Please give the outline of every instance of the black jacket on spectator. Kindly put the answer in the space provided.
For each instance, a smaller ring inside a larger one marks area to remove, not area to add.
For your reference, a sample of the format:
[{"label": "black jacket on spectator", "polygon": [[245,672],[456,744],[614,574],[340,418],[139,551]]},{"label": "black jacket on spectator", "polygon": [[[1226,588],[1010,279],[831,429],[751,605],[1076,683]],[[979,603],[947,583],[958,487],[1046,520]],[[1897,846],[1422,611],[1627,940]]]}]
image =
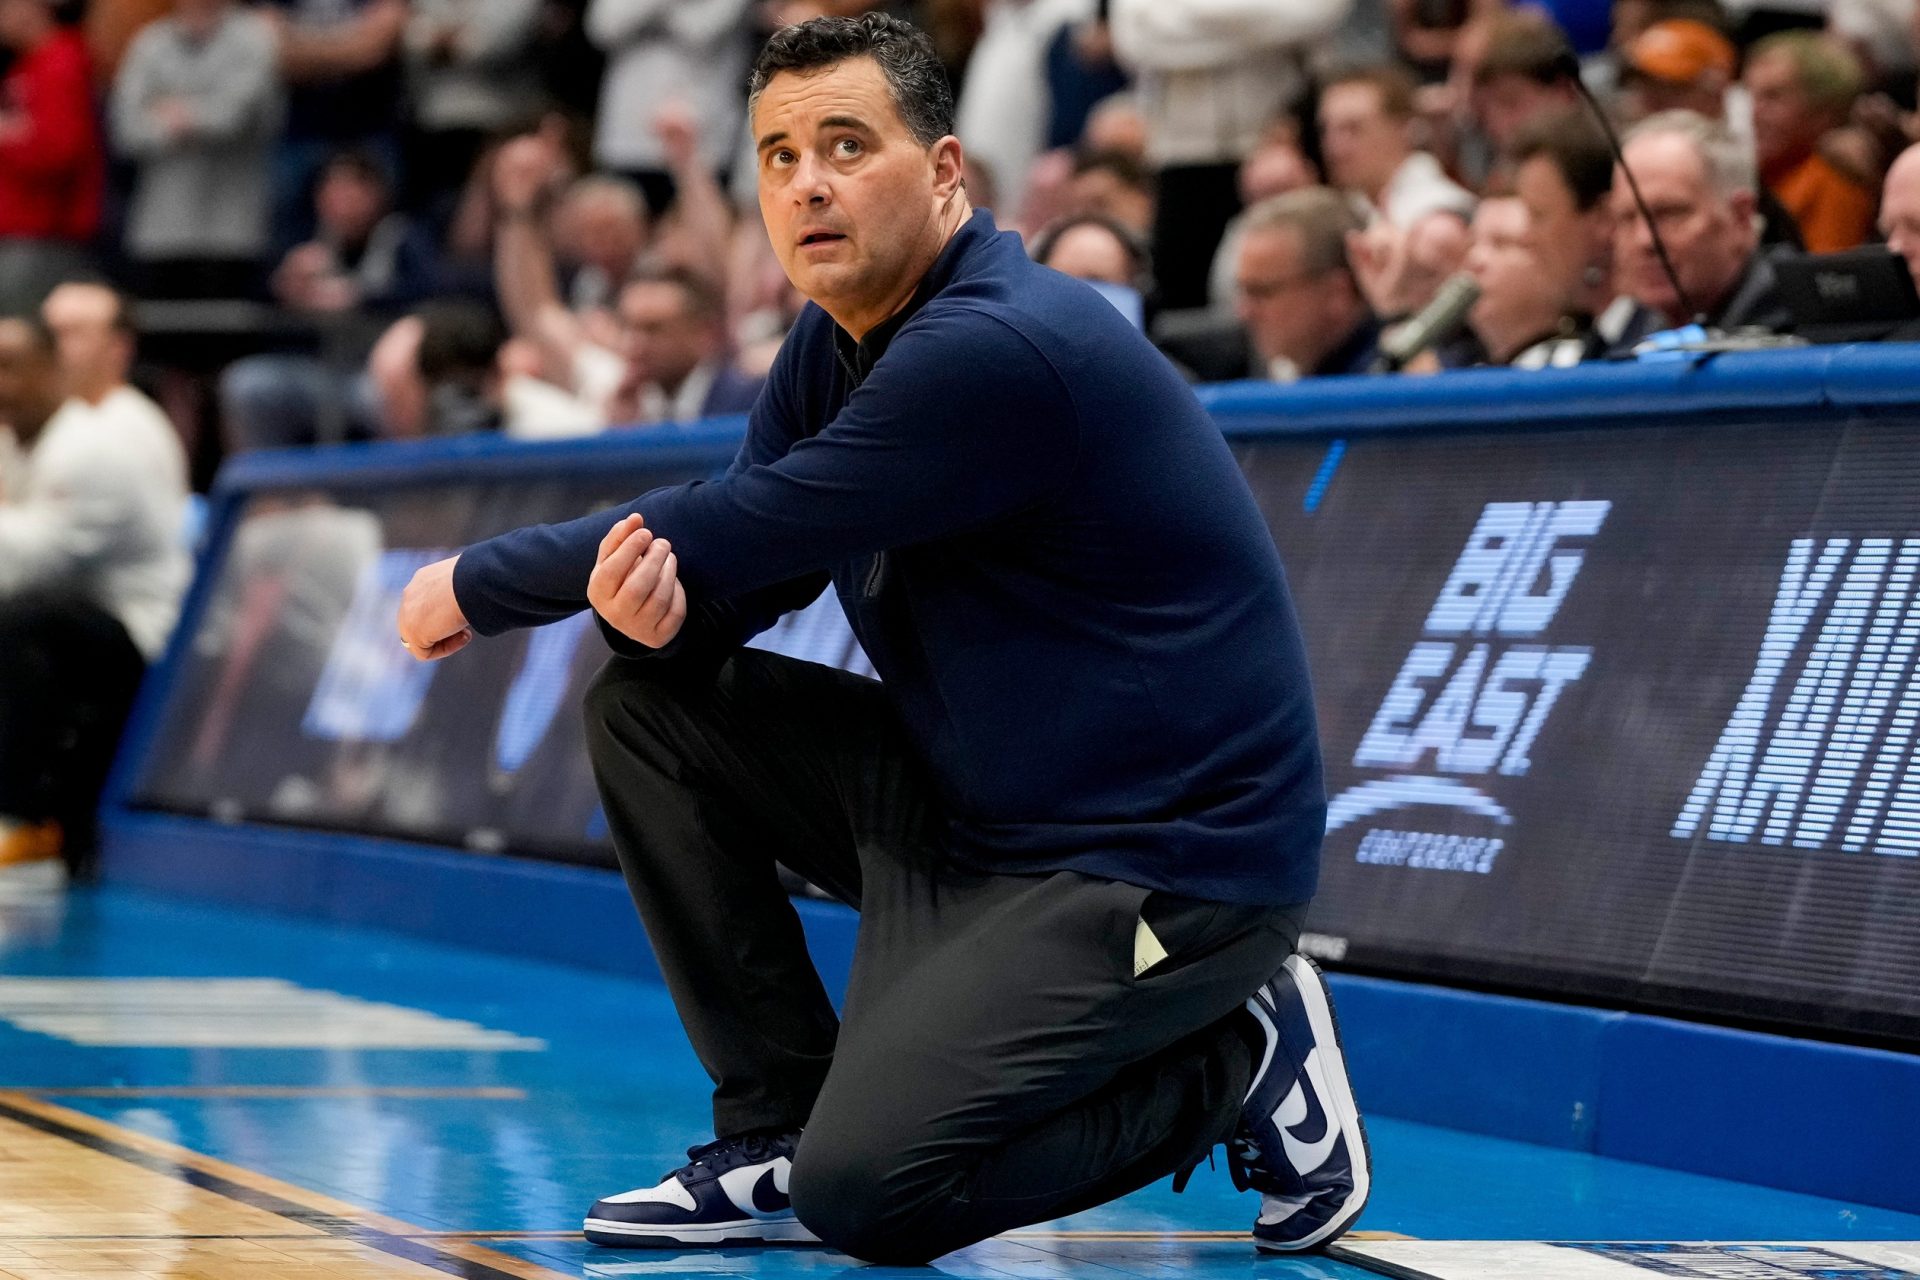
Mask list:
[{"label": "black jacket on spectator", "polygon": [[[1746,269],[1722,306],[1704,318],[1707,327],[1727,331],[1748,327],[1757,327],[1775,333],[1792,332],[1793,316],[1778,291],[1774,270],[1765,249],[1750,258]],[[1690,322],[1686,320],[1671,323],[1643,306],[1637,308],[1620,336],[1606,354],[1614,357],[1628,355],[1637,344],[1650,334]]]}]

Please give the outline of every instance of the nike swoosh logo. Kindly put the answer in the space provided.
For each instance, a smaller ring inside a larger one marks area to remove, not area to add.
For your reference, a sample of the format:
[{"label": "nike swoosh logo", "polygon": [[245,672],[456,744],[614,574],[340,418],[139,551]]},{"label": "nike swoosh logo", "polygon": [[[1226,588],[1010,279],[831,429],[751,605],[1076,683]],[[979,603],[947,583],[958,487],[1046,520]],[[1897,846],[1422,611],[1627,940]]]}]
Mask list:
[{"label": "nike swoosh logo", "polygon": [[[1317,1141],[1307,1142],[1296,1137],[1291,1130],[1308,1119],[1311,1109],[1301,1081],[1297,1079],[1276,1114],[1285,1152],[1297,1172],[1304,1176],[1314,1172],[1327,1162],[1339,1137],[1338,1127],[1323,1113],[1324,1133]],[[1314,1087],[1317,1096],[1326,1096],[1324,1073],[1321,1068],[1319,1049],[1310,1050],[1300,1072]]]},{"label": "nike swoosh logo", "polygon": [[792,1205],[790,1196],[777,1185],[776,1168],[770,1166],[753,1186],[751,1196],[752,1205],[756,1210],[768,1214],[789,1211]]},{"label": "nike swoosh logo", "polygon": [[718,1179],[721,1189],[739,1212],[746,1216],[761,1220],[791,1214],[791,1201],[786,1184],[790,1176],[790,1164],[783,1156],[761,1168],[756,1176],[756,1166],[742,1166],[724,1172]]}]

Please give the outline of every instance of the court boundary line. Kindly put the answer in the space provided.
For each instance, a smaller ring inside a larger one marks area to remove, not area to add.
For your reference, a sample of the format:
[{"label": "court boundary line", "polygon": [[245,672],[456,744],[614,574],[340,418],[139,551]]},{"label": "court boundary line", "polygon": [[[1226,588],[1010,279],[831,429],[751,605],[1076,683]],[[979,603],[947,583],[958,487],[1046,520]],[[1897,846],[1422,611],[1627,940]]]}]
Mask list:
[{"label": "court boundary line", "polygon": [[0,1118],[309,1228],[328,1237],[352,1241],[389,1256],[465,1280],[565,1280],[559,1272],[471,1243],[426,1235],[419,1228],[209,1156],[123,1128],[110,1122],[17,1093],[0,1092]]},{"label": "court boundary line", "polygon": [[528,1096],[526,1089],[506,1086],[304,1086],[297,1085],[131,1086],[87,1086],[0,1084],[0,1097],[16,1094],[39,1098],[62,1097],[146,1099],[150,1098],[267,1100],[294,1099],[498,1100],[503,1101],[524,1101]]}]

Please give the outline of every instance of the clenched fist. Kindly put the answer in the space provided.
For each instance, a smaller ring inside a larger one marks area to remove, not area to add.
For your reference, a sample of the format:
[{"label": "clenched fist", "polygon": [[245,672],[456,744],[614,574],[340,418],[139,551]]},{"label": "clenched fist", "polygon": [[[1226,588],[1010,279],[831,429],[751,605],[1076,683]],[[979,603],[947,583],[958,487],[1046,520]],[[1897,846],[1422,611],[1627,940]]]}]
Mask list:
[{"label": "clenched fist", "polygon": [[472,632],[454,594],[452,583],[453,569],[459,557],[455,556],[426,566],[417,571],[404,591],[398,615],[398,627],[402,643],[416,659],[427,661],[445,657],[466,646],[472,640]]},{"label": "clenched fist", "polygon": [[686,596],[677,576],[677,561],[667,540],[656,538],[636,513],[615,524],[600,543],[597,563],[588,583],[588,599],[598,614],[620,633],[650,648],[662,648],[678,634],[686,616]]}]

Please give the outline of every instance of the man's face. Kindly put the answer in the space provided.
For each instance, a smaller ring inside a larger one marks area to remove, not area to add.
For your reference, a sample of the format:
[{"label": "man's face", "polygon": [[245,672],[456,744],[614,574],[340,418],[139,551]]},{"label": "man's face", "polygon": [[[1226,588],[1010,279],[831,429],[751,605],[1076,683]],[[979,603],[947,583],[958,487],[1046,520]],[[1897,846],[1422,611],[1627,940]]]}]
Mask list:
[{"label": "man's face", "polygon": [[0,422],[27,436],[36,434],[58,401],[58,366],[52,355],[40,346],[32,329],[19,319],[0,319]]},{"label": "man's face", "polygon": [[1528,76],[1508,73],[1495,76],[1488,83],[1474,87],[1471,98],[1473,111],[1487,137],[1498,147],[1504,148],[1529,120],[1566,104],[1566,94],[1558,88],[1543,85]]},{"label": "man's face", "polygon": [[1322,149],[1333,185],[1373,195],[1383,187],[1409,151],[1405,125],[1386,113],[1377,86],[1357,82],[1332,85],[1321,96],[1319,115]]},{"label": "man's face", "polygon": [[1070,185],[1068,207],[1071,213],[1095,213],[1110,217],[1142,233],[1149,231],[1154,221],[1154,201],[1151,194],[1127,183],[1111,170],[1095,168],[1075,176]]},{"label": "man's face", "polygon": [[1920,287],[1920,148],[1911,148],[1898,158],[1889,170],[1882,193],[1879,227],[1889,249],[1904,259],[1916,285]]},{"label": "man's face", "polygon": [[131,354],[125,337],[114,325],[117,303],[110,292],[92,285],[66,284],[55,288],[43,305],[43,317],[56,336],[61,370],[70,392],[83,393],[123,381]]},{"label": "man's face", "polygon": [[1347,335],[1327,333],[1332,320],[1326,305],[1332,273],[1311,274],[1303,271],[1304,249],[1299,233],[1288,226],[1252,230],[1244,237],[1236,272],[1236,312],[1263,364],[1283,357],[1301,367],[1303,372],[1318,361],[1320,352],[1334,347]]},{"label": "man's face", "polygon": [[861,56],[812,73],[782,72],[772,77],[757,103],[752,124],[757,142],[759,203],[774,251],[795,287],[836,316],[857,315],[903,302],[944,241],[940,218],[958,196],[961,162],[959,144],[947,137],[930,149],[911,136],[883,73],[873,58]]},{"label": "man's face", "polygon": [[1791,57],[1777,52],[1754,59],[1745,70],[1744,82],[1751,97],[1756,156],[1763,173],[1776,165],[1796,163],[1809,153],[1832,122],[1815,110],[1803,89]]},{"label": "man's face", "polygon": [[1495,325],[1505,333],[1546,331],[1563,311],[1563,294],[1536,254],[1526,205],[1516,198],[1499,197],[1481,201],[1472,224],[1472,242],[1466,260],[1467,270],[1482,291],[1469,316],[1476,327]]},{"label": "man's face", "polygon": [[[1754,198],[1744,191],[1725,198],[1712,191],[1702,159],[1686,139],[1674,134],[1652,134],[1629,142],[1625,153],[1680,279],[1694,305],[1711,312],[1730,294],[1758,241],[1752,218]],[[1677,321],[1690,320],[1661,268],[1648,228],[1638,213],[1625,179],[1617,171],[1610,200],[1614,226],[1614,257],[1620,288],[1635,300]]]},{"label": "man's face", "polygon": [[1529,241],[1540,270],[1548,276],[1570,306],[1586,291],[1586,275],[1590,267],[1607,265],[1611,256],[1611,227],[1606,211],[1580,211],[1575,196],[1556,165],[1544,155],[1535,155],[1522,162],[1514,174],[1514,192],[1526,215]]},{"label": "man's face", "polygon": [[327,170],[315,192],[315,211],[318,224],[329,234],[350,242],[356,242],[369,236],[386,211],[387,198],[384,187],[356,170],[344,167]]},{"label": "man's face", "polygon": [[616,279],[625,276],[647,241],[648,223],[639,207],[608,191],[580,193],[563,202],[555,218],[554,237],[561,255],[572,262],[597,266]]},{"label": "man's face", "polygon": [[1242,163],[1238,176],[1238,185],[1243,205],[1250,206],[1262,200],[1314,185],[1319,181],[1310,163],[1296,145],[1290,144],[1265,145],[1250,153]]},{"label": "man's face", "polygon": [[1096,224],[1087,223],[1074,226],[1061,235],[1052,247],[1045,265],[1078,279],[1128,286],[1134,285],[1134,269],[1128,250],[1109,230]]},{"label": "man's face", "polygon": [[677,284],[657,281],[641,281],[629,285],[621,292],[618,309],[626,340],[629,369],[637,381],[675,390],[695,367],[714,353],[717,345],[712,327],[691,314],[687,294]]}]

